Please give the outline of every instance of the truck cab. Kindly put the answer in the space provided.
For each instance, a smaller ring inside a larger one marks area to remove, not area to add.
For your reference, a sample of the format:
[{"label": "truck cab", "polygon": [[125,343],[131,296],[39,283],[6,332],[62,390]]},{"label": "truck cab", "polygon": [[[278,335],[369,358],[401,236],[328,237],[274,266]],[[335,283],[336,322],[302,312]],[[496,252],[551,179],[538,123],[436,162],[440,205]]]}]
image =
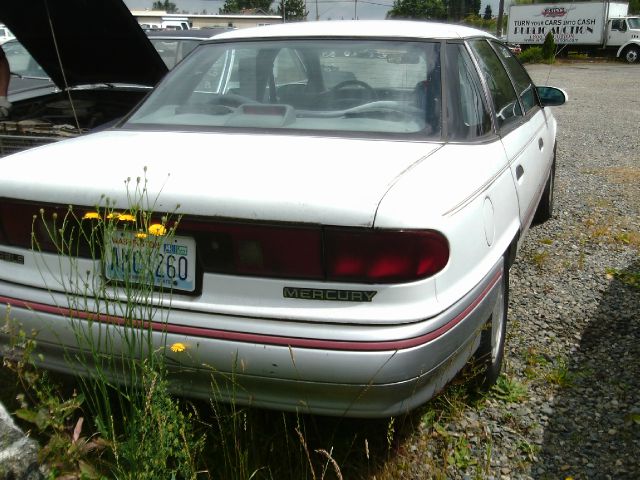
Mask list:
[{"label": "truck cab", "polygon": [[609,19],[607,29],[607,47],[619,47],[616,56],[623,59],[629,63],[638,63],[640,60],[640,17],[626,17],[622,18],[615,18]]}]

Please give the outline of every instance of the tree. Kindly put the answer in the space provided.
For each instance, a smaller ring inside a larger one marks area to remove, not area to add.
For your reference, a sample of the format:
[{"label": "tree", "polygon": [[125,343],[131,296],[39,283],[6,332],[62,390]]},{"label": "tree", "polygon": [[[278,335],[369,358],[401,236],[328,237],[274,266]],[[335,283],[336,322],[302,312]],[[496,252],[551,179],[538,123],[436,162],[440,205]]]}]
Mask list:
[{"label": "tree", "polygon": [[469,4],[466,15],[472,14],[475,15],[480,15],[481,1],[482,0],[468,0]]},{"label": "tree", "polygon": [[301,21],[306,19],[309,12],[305,8],[305,4],[304,0],[282,0],[278,5],[277,14],[283,17],[285,21]]},{"label": "tree", "polygon": [[630,0],[629,3],[629,14],[639,14],[640,12],[640,0]]},{"label": "tree", "polygon": [[491,20],[492,18],[492,11],[491,6],[487,4],[487,6],[486,6],[483,18],[485,20]]},{"label": "tree", "polygon": [[155,1],[152,6],[153,11],[154,10],[163,10],[167,12],[168,13],[177,13],[178,9],[175,3],[174,3],[169,0],[158,0],[160,1]]},{"label": "tree", "polygon": [[265,13],[271,13],[271,6],[272,0],[225,0],[224,6],[220,8],[219,13],[224,14],[240,13],[244,10],[256,9],[261,10]]},{"label": "tree", "polygon": [[387,14],[387,18],[400,18],[423,19],[440,19],[442,20],[447,18],[447,7],[443,0],[394,0],[393,8]]},{"label": "tree", "polygon": [[545,60],[550,60],[555,56],[556,45],[554,39],[553,32],[549,31],[546,36],[544,42],[542,46],[542,55]]}]

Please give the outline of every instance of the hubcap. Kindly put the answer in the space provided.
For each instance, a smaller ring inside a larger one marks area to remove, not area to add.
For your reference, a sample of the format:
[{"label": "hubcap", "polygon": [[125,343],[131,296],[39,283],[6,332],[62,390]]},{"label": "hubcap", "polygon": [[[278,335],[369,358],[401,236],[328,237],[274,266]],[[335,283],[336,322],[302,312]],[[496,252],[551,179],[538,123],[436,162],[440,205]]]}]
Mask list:
[{"label": "hubcap", "polygon": [[635,63],[638,59],[638,51],[635,49],[632,49],[628,50],[625,57],[628,63]]}]

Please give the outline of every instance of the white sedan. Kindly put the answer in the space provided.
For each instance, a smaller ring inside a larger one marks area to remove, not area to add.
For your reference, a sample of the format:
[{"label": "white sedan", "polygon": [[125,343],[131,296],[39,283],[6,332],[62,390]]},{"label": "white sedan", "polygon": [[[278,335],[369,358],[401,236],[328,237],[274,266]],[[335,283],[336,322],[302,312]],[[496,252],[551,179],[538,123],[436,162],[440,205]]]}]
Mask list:
[{"label": "white sedan", "polygon": [[[405,413],[428,400],[472,360],[478,384],[489,387],[499,375],[506,338],[509,268],[529,227],[552,216],[557,123],[549,106],[564,104],[567,94],[554,87],[537,87],[506,46],[487,33],[466,27],[415,21],[332,21],[289,24],[231,31],[201,45],[182,61],[128,117],[110,129],[1,158],[0,195],[0,301],[11,306],[10,317],[27,332],[37,332],[37,345],[47,368],[90,374],[96,359],[126,358],[137,335],[148,335],[142,354],[160,355],[178,392],[206,398],[213,396],[262,407],[333,415],[381,417]],[[102,363],[117,380],[120,363]],[[10,341],[6,332],[0,341],[6,352]]]}]

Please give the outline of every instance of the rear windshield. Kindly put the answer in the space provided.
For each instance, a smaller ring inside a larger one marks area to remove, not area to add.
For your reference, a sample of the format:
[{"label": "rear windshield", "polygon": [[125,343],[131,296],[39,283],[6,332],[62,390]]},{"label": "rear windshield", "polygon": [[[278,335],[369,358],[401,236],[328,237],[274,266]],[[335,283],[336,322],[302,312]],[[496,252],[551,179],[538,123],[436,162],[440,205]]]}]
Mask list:
[{"label": "rear windshield", "polygon": [[359,40],[292,40],[288,39],[205,44],[200,46],[171,73],[127,122],[129,126],[159,126],[278,129],[344,132],[369,132],[418,135],[422,137],[439,137],[441,118],[440,55],[438,42],[367,41]]}]

